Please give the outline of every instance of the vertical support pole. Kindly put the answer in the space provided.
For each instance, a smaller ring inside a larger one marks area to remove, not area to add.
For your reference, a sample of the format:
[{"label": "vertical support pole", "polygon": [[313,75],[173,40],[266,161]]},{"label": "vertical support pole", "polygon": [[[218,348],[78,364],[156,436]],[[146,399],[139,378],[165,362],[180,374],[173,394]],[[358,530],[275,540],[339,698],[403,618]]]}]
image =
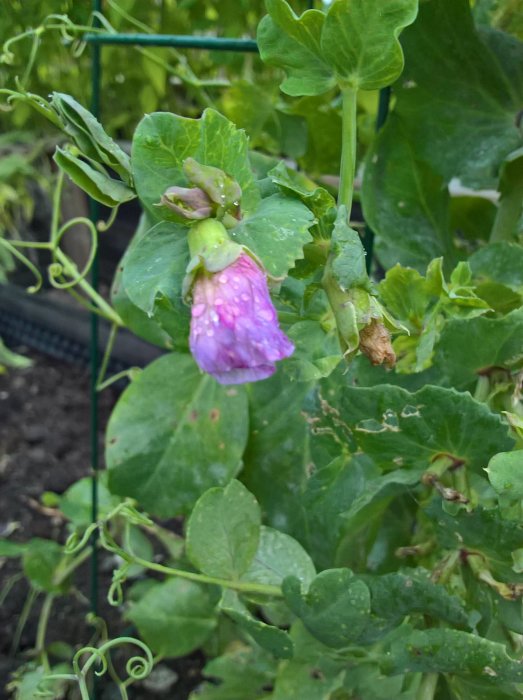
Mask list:
[{"label": "vertical support pole", "polygon": [[[91,512],[92,522],[96,522],[98,518],[98,478],[99,460],[98,437],[99,428],[98,413],[98,395],[96,386],[99,368],[99,320],[97,314],[91,313],[90,326],[90,444],[92,475],[91,488]],[[91,111],[95,117],[99,118],[100,106],[100,82],[101,76],[100,53],[101,49],[100,45],[94,44],[91,48]],[[97,536],[95,531],[92,538],[92,549],[90,579],[90,591],[91,611],[94,615],[98,615],[98,559]],[[91,269],[91,286],[98,291],[99,281],[99,266],[98,255],[95,255]],[[100,217],[100,210],[99,203],[90,198],[89,203],[89,215],[91,220],[96,225]],[[93,0],[92,9],[96,12],[101,12],[101,0]],[[98,698],[96,675],[93,690],[93,700]],[[93,26],[99,26],[99,21],[95,18]]]},{"label": "vertical support pole", "polygon": [[[376,121],[376,132],[378,132],[384,124],[388,115],[391,92],[391,86],[380,89],[379,96],[378,111]],[[367,272],[370,272],[372,261],[374,242],[374,233],[369,226],[365,226],[365,233],[362,242],[366,252],[366,262]]]}]

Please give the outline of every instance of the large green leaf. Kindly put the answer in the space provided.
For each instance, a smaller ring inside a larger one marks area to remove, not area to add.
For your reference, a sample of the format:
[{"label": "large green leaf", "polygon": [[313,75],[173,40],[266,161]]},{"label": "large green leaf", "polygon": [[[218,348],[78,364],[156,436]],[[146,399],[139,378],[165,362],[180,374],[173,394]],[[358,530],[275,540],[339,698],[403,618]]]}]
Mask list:
[{"label": "large green leaf", "polygon": [[443,329],[436,350],[435,362],[443,375],[451,385],[461,389],[470,388],[473,382],[477,380],[479,371],[494,367],[503,367],[523,356],[523,308],[514,311],[502,318],[492,318],[480,317],[468,319],[455,319],[447,322]]},{"label": "large green leaf", "polygon": [[356,578],[349,569],[330,569],[322,572],[313,580],[306,595],[302,595],[299,581],[292,577],[286,579],[283,584],[283,590],[286,602],[294,613],[300,618],[309,632],[325,645],[336,648],[345,646],[357,640],[364,631],[369,622],[370,610],[370,596],[369,589],[363,581]]},{"label": "large green leaf", "polygon": [[333,71],[323,58],[320,43],[321,32],[325,19],[324,13],[318,10],[307,10],[299,19],[285,0],[267,0],[266,6],[269,14],[263,18],[258,27],[257,37],[261,58],[265,63],[283,68],[288,75],[281,85],[282,91],[293,96],[322,94],[335,85]]},{"label": "large green leaf", "polygon": [[122,284],[129,299],[135,307],[146,313],[148,317],[163,327],[173,340],[177,349],[186,349],[189,330],[189,310],[182,298],[182,284],[189,259],[189,252],[186,237],[187,227],[170,222],[159,222],[137,241],[128,251],[123,262]]},{"label": "large green leaf", "polygon": [[59,543],[54,541],[40,538],[33,538],[29,543],[23,554],[23,566],[24,574],[30,582],[32,586],[38,590],[50,593],[64,593],[68,586],[67,581],[60,584],[55,583],[55,575],[57,574],[58,568],[64,557],[63,549]]},{"label": "large green leaf", "polygon": [[514,240],[523,232],[523,146],[507,156],[502,166],[499,187],[501,195],[498,209],[491,236],[491,241]]},{"label": "large green leaf", "polygon": [[278,194],[274,194],[262,200],[261,204],[254,214],[244,219],[229,233],[235,242],[245,245],[259,257],[269,274],[277,278],[286,276],[290,268],[294,267],[295,261],[303,257],[303,246],[312,240],[309,229],[314,224],[314,217],[310,210],[301,202],[295,199]]},{"label": "large green leaf", "polygon": [[504,645],[469,633],[450,629],[428,629],[426,630],[411,630],[409,635],[404,635],[396,642],[392,644],[389,665],[391,673],[420,672],[436,672],[475,676],[481,678],[495,677],[498,681],[509,681],[521,683],[523,679],[523,667],[520,661],[510,657]]},{"label": "large green leaf", "polygon": [[404,62],[403,53],[398,38],[401,31],[415,20],[418,7],[418,0],[389,0],[385,3],[380,0],[335,0],[328,11],[321,36],[321,47],[324,59],[335,69],[337,78],[358,89],[375,90],[390,84],[401,74]]},{"label": "large green leaf", "polygon": [[216,626],[216,606],[219,599],[218,589],[208,586],[204,587],[185,579],[173,578],[160,583],[154,583],[136,603],[132,603],[125,617],[134,623],[146,644],[158,655],[171,657],[183,656],[200,647]]},{"label": "large green leaf", "polygon": [[368,388],[347,387],[343,390],[341,401],[341,418],[354,430],[355,436],[361,447],[378,463],[388,467],[394,464],[407,468],[419,468],[429,464],[438,455],[449,454],[461,459],[472,469],[482,469],[494,453],[510,449],[513,443],[507,434],[507,429],[498,415],[491,412],[485,405],[474,400],[469,394],[434,386],[426,386],[414,394],[390,384]]},{"label": "large green leaf", "polygon": [[242,473],[242,479],[261,505],[265,520],[270,525],[295,536],[303,530],[303,512],[298,495],[307,477],[307,466],[309,459],[309,430],[301,412],[302,404],[310,386],[305,383],[290,382],[283,372],[279,371],[268,380],[252,384],[249,388],[251,412],[249,441],[244,456],[245,467]]},{"label": "large green leaf", "polygon": [[[186,355],[169,354],[153,362],[133,381],[120,398],[109,421],[107,436],[106,458],[109,471],[109,488],[115,493],[136,498],[145,509],[157,515],[169,516],[188,511],[203,492],[210,487],[227,483],[239,470],[241,457],[247,439],[248,421],[246,395],[243,387],[224,388],[207,375],[202,375],[191,357]],[[198,444],[197,456],[194,450]]]},{"label": "large green leaf", "polygon": [[257,550],[260,536],[260,510],[256,500],[239,481],[233,480],[224,488],[216,487],[209,490],[198,500],[192,512],[187,525],[187,553],[192,563],[204,573],[210,576],[231,579],[239,579],[249,568]]},{"label": "large green leaf", "polygon": [[362,202],[365,219],[377,235],[377,253],[383,265],[388,268],[399,262],[422,271],[432,259],[441,256],[446,256],[446,262],[450,265],[455,257],[455,251],[449,227],[449,196],[441,176],[436,173],[427,162],[420,160],[420,152],[408,139],[399,119],[393,113],[376,139],[367,156],[362,193]]},{"label": "large green leaf", "polygon": [[187,186],[187,180],[182,169],[184,160],[190,156],[202,164],[220,168],[237,181],[242,189],[242,210],[247,213],[252,212],[259,202],[259,196],[248,161],[248,143],[246,135],[215,110],[207,109],[200,119],[191,119],[168,113],[159,112],[145,116],[135,131],[132,150],[132,165],[139,198],[153,217],[176,220],[176,216],[167,209],[156,207],[162,195],[168,187],[175,185]]},{"label": "large green leaf", "polygon": [[405,71],[395,90],[397,98],[396,111],[406,126],[413,146],[420,158],[427,161],[448,181],[454,176],[471,185],[495,185],[497,166],[506,155],[522,144],[515,122],[523,94],[523,73],[513,69],[523,61],[523,45],[507,35],[496,33],[494,41],[484,41],[474,28],[468,0],[431,0],[420,4],[418,20],[402,34],[402,42],[406,58]]}]

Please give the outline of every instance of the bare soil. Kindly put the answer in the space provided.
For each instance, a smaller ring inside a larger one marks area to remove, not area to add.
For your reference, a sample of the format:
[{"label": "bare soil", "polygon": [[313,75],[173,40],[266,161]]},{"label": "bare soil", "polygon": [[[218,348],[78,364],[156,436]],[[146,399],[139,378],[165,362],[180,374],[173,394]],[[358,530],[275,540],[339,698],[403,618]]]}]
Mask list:
[{"label": "bare soil", "polygon": [[[0,377],[0,536],[9,534],[11,540],[24,541],[34,537],[50,538],[63,543],[67,535],[66,524],[55,509],[44,507],[41,502],[42,492],[51,491],[61,494],[73,483],[90,473],[89,408],[89,377],[86,369],[54,360],[41,355],[33,355],[33,365],[30,369],[14,371]],[[0,698],[8,698],[9,694],[5,688],[16,668],[31,659],[42,600],[37,600],[30,613],[16,649],[12,646],[22,609],[29,590],[26,580],[22,578],[11,589],[0,610]],[[89,643],[93,635],[93,629],[85,620],[89,608],[89,564],[76,574],[74,592],[56,599],[46,637],[47,644],[59,641],[78,648]],[[165,694],[138,684],[129,689],[130,699],[141,700],[165,697],[171,700],[184,700],[201,681],[202,655],[194,654],[189,657],[168,662],[167,666],[177,674],[178,680],[165,690]],[[128,624],[121,620],[121,611],[108,605],[105,596],[110,584],[112,565],[101,555],[99,586],[100,593],[99,613],[107,622],[110,637],[131,633]],[[117,396],[116,390],[108,389],[100,397],[100,447],[103,440],[104,427]],[[0,559],[0,594],[8,581],[20,571],[19,561],[12,559]],[[102,679],[97,695],[102,700],[118,697],[114,688]]]}]

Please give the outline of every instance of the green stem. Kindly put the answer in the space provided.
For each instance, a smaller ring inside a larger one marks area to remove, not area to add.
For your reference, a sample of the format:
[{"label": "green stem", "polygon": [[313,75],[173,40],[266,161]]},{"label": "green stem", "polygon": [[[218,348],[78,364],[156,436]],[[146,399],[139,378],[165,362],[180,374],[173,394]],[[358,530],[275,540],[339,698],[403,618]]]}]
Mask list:
[{"label": "green stem", "polygon": [[100,392],[107,388],[112,384],[124,378],[132,379],[132,375],[137,371],[140,371],[140,368],[132,367],[126,370],[123,370],[113,375],[101,383],[97,383],[96,391]]},{"label": "green stem", "polygon": [[188,571],[173,568],[147,561],[139,557],[133,556],[119,546],[113,541],[108,541],[102,532],[101,543],[110,551],[117,553],[127,562],[136,564],[150,570],[171,576],[175,576],[200,583],[216,585],[241,592],[265,595],[275,597],[283,597],[282,591],[279,587],[266,584],[260,584],[228,580]]},{"label": "green stem", "polygon": [[356,161],[356,143],[357,123],[356,119],[357,107],[357,89],[346,87],[342,91],[342,149],[340,171],[340,181],[338,197],[338,206],[343,205],[347,206],[347,213],[350,217],[353,196]]},{"label": "green stem", "polygon": [[266,584],[259,584],[236,581],[212,577],[183,570],[176,569],[147,561],[138,557],[129,557],[126,552],[127,559],[132,562],[154,571],[168,575],[183,578],[197,582],[220,586],[241,592],[265,595],[276,597],[283,597],[282,591],[279,587]]},{"label": "green stem", "polygon": [[[105,317],[109,321],[118,326],[125,326],[124,322],[114,309],[97,293],[86,279],[79,279],[77,284],[97,306],[100,311]],[[78,272],[75,264],[57,247],[55,251],[56,260],[62,265],[64,271],[72,277],[77,276]]]},{"label": "green stem", "polygon": [[28,593],[21,612],[12,642],[11,649],[11,654],[14,655],[18,648],[23,630],[27,622],[29,615],[38,595],[38,591],[31,587]]},{"label": "green stem", "polygon": [[433,700],[437,686],[439,675],[438,673],[424,673],[421,683],[416,696],[416,700]]},{"label": "green stem", "polygon": [[97,391],[99,391],[100,387],[103,383],[105,378],[108,366],[113,349],[117,334],[119,326],[113,323],[111,327],[105,350],[101,366],[96,384]]},{"label": "green stem", "polygon": [[46,672],[49,673],[51,669],[45,647],[45,640],[47,628],[52,607],[55,598],[54,594],[49,593],[45,597],[40,614],[39,619],[36,637],[36,651]]},{"label": "green stem", "polygon": [[58,586],[64,582],[90,555],[92,550],[90,546],[84,550],[76,557],[66,565],[58,569],[53,579],[53,583]]}]

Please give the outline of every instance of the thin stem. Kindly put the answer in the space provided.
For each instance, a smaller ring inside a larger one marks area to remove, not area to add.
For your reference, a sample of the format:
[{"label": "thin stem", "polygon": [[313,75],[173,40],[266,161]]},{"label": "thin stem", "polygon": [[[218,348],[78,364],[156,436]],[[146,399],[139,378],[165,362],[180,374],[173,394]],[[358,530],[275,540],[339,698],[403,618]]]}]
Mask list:
[{"label": "thin stem", "polygon": [[40,614],[36,637],[36,651],[47,674],[51,670],[47,654],[45,648],[45,639],[52,606],[55,598],[54,594],[49,593],[45,597]]},{"label": "thin stem", "polygon": [[416,700],[433,700],[437,686],[439,675],[438,673],[424,673],[421,683],[416,696]]},{"label": "thin stem", "polygon": [[21,612],[11,646],[11,654],[14,655],[18,648],[23,630],[27,622],[29,615],[38,595],[38,591],[31,587],[28,593]]},{"label": "thin stem", "polygon": [[112,384],[120,380],[120,379],[127,378],[131,379],[133,373],[140,368],[133,367],[126,370],[123,370],[113,375],[103,382],[98,384],[97,385],[97,391],[101,392]]},{"label": "thin stem", "polygon": [[36,242],[28,241],[14,240],[10,239],[10,243],[14,246],[23,248],[40,249],[45,249],[52,250],[52,245],[47,242]]},{"label": "thin stem", "polygon": [[113,323],[110,330],[101,366],[96,384],[97,391],[99,391],[100,387],[103,383],[107,370],[108,365],[111,357],[114,345],[119,327],[117,324]]},{"label": "thin stem", "polygon": [[345,205],[347,208],[347,214],[350,218],[354,187],[354,182],[356,163],[356,139],[357,123],[356,119],[357,107],[357,89],[350,87],[345,87],[342,91],[342,150],[340,170],[340,183],[338,197],[338,206]]},{"label": "thin stem", "polygon": [[[78,285],[97,306],[102,314],[110,321],[118,326],[124,326],[124,322],[114,309],[97,293],[86,279],[78,279]],[[63,270],[73,277],[77,274],[76,267],[60,249],[56,248],[55,253],[57,261],[63,266]]]},{"label": "thin stem", "polygon": [[108,542],[102,531],[101,543],[110,551],[113,551],[120,555],[125,561],[139,565],[147,569],[155,571],[171,576],[175,576],[202,583],[220,586],[241,592],[259,594],[277,597],[283,597],[282,591],[279,587],[266,584],[260,584],[230,580],[207,576],[203,574],[177,569],[148,561],[139,557],[133,556],[113,542]]},{"label": "thin stem", "polygon": [[53,584],[59,585],[65,581],[91,554],[91,547],[87,547],[86,549],[82,551],[79,555],[66,565],[64,564],[63,568],[59,568],[53,580]]}]

